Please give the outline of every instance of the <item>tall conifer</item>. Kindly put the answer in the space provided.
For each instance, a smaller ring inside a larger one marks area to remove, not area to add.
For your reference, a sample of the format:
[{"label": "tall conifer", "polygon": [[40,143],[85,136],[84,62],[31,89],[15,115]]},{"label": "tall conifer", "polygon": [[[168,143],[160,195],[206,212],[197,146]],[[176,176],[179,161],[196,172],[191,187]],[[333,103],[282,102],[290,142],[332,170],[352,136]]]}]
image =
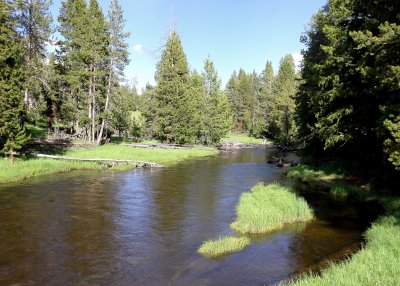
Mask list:
[{"label": "tall conifer", "polygon": [[22,40],[16,32],[16,23],[13,14],[12,8],[8,2],[4,0],[0,0],[0,91],[0,146],[2,146],[4,152],[10,154],[11,159],[13,160],[14,151],[20,149],[28,138],[24,126],[25,109],[22,100],[23,81],[24,77],[24,52]]}]

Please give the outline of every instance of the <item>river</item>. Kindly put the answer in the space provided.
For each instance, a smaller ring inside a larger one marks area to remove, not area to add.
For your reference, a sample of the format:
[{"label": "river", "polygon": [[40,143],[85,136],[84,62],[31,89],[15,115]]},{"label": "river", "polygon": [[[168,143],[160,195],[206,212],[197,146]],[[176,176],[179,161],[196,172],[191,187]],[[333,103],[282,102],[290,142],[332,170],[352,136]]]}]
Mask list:
[{"label": "river", "polygon": [[363,232],[373,218],[365,207],[338,200],[317,192],[301,192],[315,211],[317,218],[310,223],[293,225],[267,235],[254,237],[251,245],[243,251],[216,259],[201,257],[196,251],[203,241],[223,235],[234,234],[229,225],[235,218],[235,207],[242,192],[249,191],[256,182],[292,184],[290,180],[283,176],[281,168],[266,163],[266,156],[274,150],[261,148],[240,150],[210,157],[183,162],[175,166],[161,169],[137,169],[129,171],[79,171],[42,177],[22,182],[0,186],[0,285],[236,285],[270,285],[301,272],[344,249],[354,249],[360,246]]}]

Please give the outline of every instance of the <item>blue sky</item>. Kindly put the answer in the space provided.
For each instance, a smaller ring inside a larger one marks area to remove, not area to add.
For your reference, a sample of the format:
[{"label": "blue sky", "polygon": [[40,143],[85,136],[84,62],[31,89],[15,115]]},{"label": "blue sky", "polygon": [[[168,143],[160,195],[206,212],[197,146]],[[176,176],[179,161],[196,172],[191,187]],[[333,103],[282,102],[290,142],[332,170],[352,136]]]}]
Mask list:
[{"label": "blue sky", "polygon": [[[255,70],[259,74],[264,68],[267,60],[272,61],[275,71],[278,69],[280,59],[287,54],[297,55],[304,47],[300,42],[300,36],[309,22],[313,14],[326,3],[326,0],[282,0],[278,1],[260,0],[204,0],[200,1],[184,0],[118,0],[124,11],[124,16],[127,21],[125,30],[131,33],[129,41],[129,49],[131,61],[125,72],[126,78],[131,82],[136,81],[139,89],[149,82],[155,85],[154,78],[155,68],[168,34],[171,11],[173,15],[176,30],[180,36],[189,64],[192,69],[202,70],[204,60],[210,55],[225,87],[233,71],[242,68],[248,72]],[[53,18],[57,19],[61,0],[53,0],[52,12]],[[106,15],[110,0],[98,0]]]}]

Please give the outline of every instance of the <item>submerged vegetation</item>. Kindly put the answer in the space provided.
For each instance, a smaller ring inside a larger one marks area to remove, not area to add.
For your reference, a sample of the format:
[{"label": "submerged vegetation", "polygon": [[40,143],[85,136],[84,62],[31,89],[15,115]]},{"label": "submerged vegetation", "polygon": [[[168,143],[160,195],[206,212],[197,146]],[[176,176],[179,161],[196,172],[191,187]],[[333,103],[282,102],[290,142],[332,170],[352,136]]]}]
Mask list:
[{"label": "submerged vegetation", "polygon": [[199,247],[198,252],[199,253],[205,256],[216,257],[226,254],[237,252],[242,250],[249,245],[251,241],[250,238],[244,237],[237,238],[229,236],[230,237],[221,237],[214,240],[209,240],[205,242]]},{"label": "submerged vegetation", "polygon": [[313,212],[304,199],[296,195],[290,188],[277,184],[272,184],[265,186],[261,183],[252,188],[251,192],[242,194],[237,209],[237,220],[230,225],[233,229],[242,233],[257,234],[272,231],[280,228],[287,224],[312,220],[314,216]]}]

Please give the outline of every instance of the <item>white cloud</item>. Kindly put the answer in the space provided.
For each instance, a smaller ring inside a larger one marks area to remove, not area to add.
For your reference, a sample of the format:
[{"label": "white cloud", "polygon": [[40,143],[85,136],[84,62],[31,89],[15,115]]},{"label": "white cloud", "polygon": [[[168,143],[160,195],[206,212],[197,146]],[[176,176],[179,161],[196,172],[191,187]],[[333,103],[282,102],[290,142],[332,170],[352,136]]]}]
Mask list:
[{"label": "white cloud", "polygon": [[133,46],[133,52],[136,53],[143,54],[149,56],[154,60],[155,59],[157,59],[157,51],[149,49],[143,46],[142,44],[138,43]]},{"label": "white cloud", "polygon": [[303,55],[299,52],[295,52],[297,53],[293,53],[292,55],[294,62],[296,71],[299,71],[301,67],[301,64],[303,60]]},{"label": "white cloud", "polygon": [[143,52],[143,50],[144,50],[142,45],[140,44],[135,44],[133,48],[134,51],[139,52]]}]

